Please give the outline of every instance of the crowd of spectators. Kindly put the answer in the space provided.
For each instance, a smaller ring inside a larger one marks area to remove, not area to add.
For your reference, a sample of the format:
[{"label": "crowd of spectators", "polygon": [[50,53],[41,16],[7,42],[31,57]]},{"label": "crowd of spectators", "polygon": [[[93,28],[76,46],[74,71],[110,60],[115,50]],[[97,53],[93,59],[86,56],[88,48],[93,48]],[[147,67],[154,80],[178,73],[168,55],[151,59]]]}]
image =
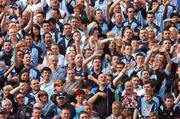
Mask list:
[{"label": "crowd of spectators", "polygon": [[0,0],[0,119],[176,119],[180,118],[180,25],[180,0]]}]

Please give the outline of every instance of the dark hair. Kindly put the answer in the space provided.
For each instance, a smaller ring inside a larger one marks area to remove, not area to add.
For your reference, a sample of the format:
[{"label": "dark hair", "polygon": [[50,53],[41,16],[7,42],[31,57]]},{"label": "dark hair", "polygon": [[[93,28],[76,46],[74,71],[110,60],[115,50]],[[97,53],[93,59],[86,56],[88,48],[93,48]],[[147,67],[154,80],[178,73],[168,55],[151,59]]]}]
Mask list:
[{"label": "dark hair", "polygon": [[44,94],[48,96],[48,94],[45,90],[41,90],[38,92],[38,96],[36,97],[40,98],[41,95]]},{"label": "dark hair", "polygon": [[19,74],[19,78],[21,82],[21,76],[22,74],[27,72],[29,76],[29,69],[25,68],[21,70]]},{"label": "dark hair", "polygon": [[172,94],[168,93],[166,93],[164,99],[166,102],[166,99],[173,99],[174,101],[174,98]]},{"label": "dark hair", "polygon": [[33,27],[39,30],[39,33],[37,37],[38,37],[38,40],[41,40],[40,30],[40,26],[37,24],[33,24],[32,28],[31,29],[31,33],[33,40],[35,37],[33,33]]},{"label": "dark hair", "polygon": [[178,88],[178,84],[180,81],[180,79],[177,79],[174,84],[173,88],[174,90],[174,94],[176,98],[177,98],[180,92],[179,92]]},{"label": "dark hair", "polygon": [[25,35],[25,39],[27,37],[32,37],[32,34],[30,33],[26,33]]},{"label": "dark hair", "polygon": [[[143,85],[151,84],[150,85],[153,89],[154,87],[154,83],[150,80],[146,80],[148,81],[144,81]],[[144,71],[146,71],[145,69]]]},{"label": "dark hair", "polygon": [[150,11],[146,13],[148,14],[152,14],[154,18],[154,12]]},{"label": "dark hair", "polygon": [[47,21],[50,23],[56,24],[56,19],[55,18],[51,18]]},{"label": "dark hair", "polygon": [[45,71],[47,71],[51,73],[52,72],[50,68],[48,67],[44,67],[41,72],[42,73]]},{"label": "dark hair", "polygon": [[43,12],[39,12],[36,14],[40,14],[44,17],[45,17],[45,13]]},{"label": "dark hair", "polygon": [[52,37],[51,33],[47,32],[43,34],[43,39],[45,39],[45,36],[48,34]]},{"label": "dark hair", "polygon": [[79,119],[82,114],[87,114],[88,116],[88,113],[84,111],[83,111],[79,113],[78,117]]},{"label": "dark hair", "polygon": [[67,23],[64,24],[62,29],[64,30],[64,27],[67,26],[71,26],[71,24]]},{"label": "dark hair", "polygon": [[45,23],[49,24],[49,21],[48,20],[44,20],[43,23],[44,25]]}]

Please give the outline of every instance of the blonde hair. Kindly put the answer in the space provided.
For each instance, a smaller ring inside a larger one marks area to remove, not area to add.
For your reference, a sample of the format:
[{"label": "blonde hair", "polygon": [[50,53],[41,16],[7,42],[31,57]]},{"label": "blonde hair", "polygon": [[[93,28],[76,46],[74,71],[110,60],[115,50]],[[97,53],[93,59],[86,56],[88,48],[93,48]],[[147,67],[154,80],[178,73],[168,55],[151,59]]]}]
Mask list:
[{"label": "blonde hair", "polygon": [[10,85],[7,85],[3,87],[3,90],[7,90],[10,91],[14,88]]}]

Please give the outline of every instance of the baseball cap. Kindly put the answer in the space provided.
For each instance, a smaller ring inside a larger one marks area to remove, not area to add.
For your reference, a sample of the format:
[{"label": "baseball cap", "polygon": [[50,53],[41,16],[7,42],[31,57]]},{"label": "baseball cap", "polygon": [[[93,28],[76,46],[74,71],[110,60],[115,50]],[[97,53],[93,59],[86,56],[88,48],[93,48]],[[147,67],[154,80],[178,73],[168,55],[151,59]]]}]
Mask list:
[{"label": "baseball cap", "polygon": [[57,93],[56,98],[66,98],[66,93],[61,91]]}]

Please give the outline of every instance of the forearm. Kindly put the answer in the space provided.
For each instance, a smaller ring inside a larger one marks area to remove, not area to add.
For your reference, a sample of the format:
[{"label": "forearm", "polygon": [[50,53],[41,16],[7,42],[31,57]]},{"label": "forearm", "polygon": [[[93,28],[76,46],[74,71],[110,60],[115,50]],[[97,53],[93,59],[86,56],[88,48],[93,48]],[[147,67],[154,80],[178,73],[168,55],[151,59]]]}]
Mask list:
[{"label": "forearm", "polygon": [[4,77],[7,77],[9,74],[14,68],[14,64],[4,73]]},{"label": "forearm", "polygon": [[96,94],[94,94],[90,99],[89,97],[88,103],[92,104],[97,100],[98,96],[97,92]]},{"label": "forearm", "polygon": [[115,79],[113,81],[113,85],[116,87],[119,80],[123,79],[122,78],[125,74],[125,70],[123,70],[117,75],[119,76],[115,77]]},{"label": "forearm", "polygon": [[19,92],[20,87],[19,86],[10,91],[10,94],[14,95],[18,90]]}]

